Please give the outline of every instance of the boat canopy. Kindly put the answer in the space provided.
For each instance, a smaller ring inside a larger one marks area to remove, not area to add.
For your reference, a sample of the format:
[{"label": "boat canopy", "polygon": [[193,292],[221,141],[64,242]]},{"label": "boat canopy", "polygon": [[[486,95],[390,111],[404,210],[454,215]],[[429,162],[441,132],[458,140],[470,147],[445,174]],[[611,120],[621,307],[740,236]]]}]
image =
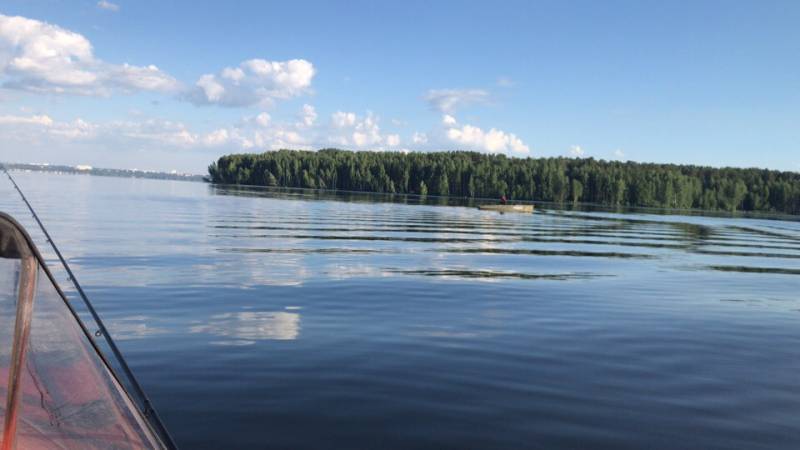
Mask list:
[{"label": "boat canopy", "polygon": [[0,450],[76,449],[160,449],[167,448],[132,399],[55,281],[30,237],[16,221],[4,213],[0,213]]}]

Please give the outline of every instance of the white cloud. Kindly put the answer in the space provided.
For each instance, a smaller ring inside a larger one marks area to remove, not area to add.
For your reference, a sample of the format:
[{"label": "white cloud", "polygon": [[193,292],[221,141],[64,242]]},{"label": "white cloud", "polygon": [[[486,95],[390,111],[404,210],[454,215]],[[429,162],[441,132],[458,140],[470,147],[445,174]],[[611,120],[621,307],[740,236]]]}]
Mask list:
[{"label": "white cloud", "polygon": [[445,134],[446,138],[451,142],[466,147],[467,150],[476,150],[485,151],[491,153],[512,153],[522,155],[526,155],[530,153],[530,148],[521,141],[516,135],[493,128],[488,131],[485,131],[478,127],[470,125],[459,126],[454,123],[448,126],[448,120],[442,120],[446,127]]},{"label": "white cloud", "polygon": [[395,147],[399,145],[400,145],[400,136],[396,134],[391,134],[386,136],[386,142],[387,146],[391,147]]},{"label": "white cloud", "polygon": [[196,82],[196,86],[202,90],[205,97],[208,102],[217,102],[221,100],[225,92],[224,86],[216,81],[216,79],[213,75],[207,74],[200,77],[200,79]]},{"label": "white cloud", "polygon": [[620,160],[625,160],[625,154],[623,150],[621,149],[615,149],[613,153],[614,157]]},{"label": "white cloud", "polygon": [[22,116],[2,115],[0,118],[0,125],[31,125],[52,126],[54,122],[49,116],[45,115]]},{"label": "white cloud", "polygon": [[[193,132],[184,123],[160,119],[111,121],[106,123],[92,123],[79,118],[66,122],[56,121],[47,116],[16,117],[3,115],[0,119],[0,137],[6,138],[12,137],[21,141],[36,140],[40,137],[48,137],[60,143],[78,139],[93,139],[106,146],[118,143],[134,146],[138,143],[146,142],[161,146],[186,148],[206,143],[218,144],[227,140],[226,130],[222,129],[213,132],[205,137]],[[16,125],[12,128],[2,127],[5,125]]]},{"label": "white cloud", "polygon": [[361,150],[373,150],[380,151],[399,146],[402,140],[399,134],[382,134],[378,117],[369,111],[364,117],[352,112],[338,111],[331,115],[331,120],[327,130],[327,135],[322,137],[322,141],[330,145]]},{"label": "white cloud", "polygon": [[577,158],[581,158],[585,155],[585,151],[578,145],[574,145],[570,147],[569,152],[569,156]]},{"label": "white cloud", "polygon": [[363,145],[376,144],[382,142],[382,136],[381,138],[377,118],[368,113],[368,116],[362,121],[356,125],[356,130],[354,134],[354,139],[356,139],[356,135],[360,135],[364,137],[360,141],[364,143],[359,145]]},{"label": "white cloud", "polygon": [[217,129],[204,137],[203,140],[204,145],[211,146],[218,146],[228,144],[230,137],[229,133],[227,129]]},{"label": "white cloud", "polygon": [[333,134],[328,137],[328,141],[334,145],[347,146],[352,146],[358,148],[366,148],[380,150],[380,146],[384,141],[384,137],[380,134],[379,119],[369,112],[362,118],[351,112],[346,112],[338,111],[331,116],[331,123],[333,130]]},{"label": "white cloud", "polygon": [[[318,148],[313,139],[315,130],[313,126],[306,126],[306,121],[286,122],[275,121],[267,113],[263,112],[254,117],[246,117],[237,125],[217,130],[202,137],[197,143],[210,147],[224,147],[226,151],[257,150],[266,151],[286,148],[297,149],[312,149],[312,144]],[[308,108],[304,108],[305,113],[311,112]]]},{"label": "white cloud", "polygon": [[314,125],[316,121],[318,116],[314,107],[308,104],[304,104],[301,112],[299,125],[306,127],[310,127]]},{"label": "white cloud", "polygon": [[302,59],[296,59],[280,62],[257,59],[243,61],[238,67],[228,67],[222,70],[219,75],[205,74],[198,79],[194,88],[187,93],[186,97],[195,104],[210,104],[233,107],[242,107],[258,105],[266,106],[277,100],[295,97],[309,92],[315,72],[314,64]]},{"label": "white cloud", "polygon": [[354,126],[356,121],[356,117],[355,113],[338,111],[332,115],[331,120],[334,127],[339,128],[345,128]]},{"label": "white cloud", "polygon": [[315,129],[300,128],[298,123],[269,120],[265,127],[258,123],[258,116],[245,118],[235,125],[205,131],[196,129],[182,122],[157,118],[132,117],[128,120],[116,120],[94,123],[79,118],[69,121],[61,121],[48,115],[23,114],[19,115],[0,115],[0,139],[3,159],[14,161],[56,161],[60,163],[74,164],[72,157],[80,158],[79,162],[88,162],[94,165],[109,167],[139,167],[143,164],[148,165],[149,158],[156,162],[154,168],[165,168],[177,162],[177,166],[170,167],[201,173],[208,163],[222,154],[245,151],[266,151],[284,148],[301,149],[321,148],[328,143],[315,135]]},{"label": "white cloud", "polygon": [[195,149],[226,146],[232,150],[254,147],[256,139],[261,141],[263,149],[273,148],[267,143],[278,142],[300,143],[298,136],[292,132],[283,130],[278,127],[263,128],[258,123],[258,119],[261,115],[246,123],[253,124],[252,128],[243,129],[234,127],[217,129],[207,133],[193,131],[182,122],[153,118],[141,120],[120,120],[103,123],[92,123],[78,118],[68,122],[57,121],[46,115],[16,116],[3,114],[0,118],[0,140],[11,141],[41,143],[47,141],[56,148],[78,139],[91,140],[100,147],[129,149],[147,146],[181,149]]},{"label": "white cloud", "polygon": [[27,140],[39,142],[44,138],[61,138],[70,140],[93,137],[98,129],[95,125],[78,118],[70,122],[57,122],[47,115],[34,115],[26,116],[0,115],[0,136],[4,140],[16,140],[24,142]]},{"label": "white cloud", "polygon": [[128,139],[155,145],[165,145],[169,147],[190,150],[198,150],[210,147],[223,149],[223,151],[259,150],[264,151],[284,148],[309,149],[311,142],[291,125],[275,123],[271,120],[264,125],[258,121],[263,117],[263,113],[254,118],[243,121],[241,126],[219,128],[207,133],[193,131],[183,123],[159,119],[150,119],[139,122],[113,122],[100,127],[103,134],[102,138],[112,140]]},{"label": "white cloud", "polygon": [[[305,137],[296,131],[292,130],[279,128],[279,129],[274,130],[273,139],[273,148],[297,148],[299,147],[308,148],[308,142]],[[276,145],[279,147],[274,147]]]},{"label": "white cloud", "polygon": [[188,148],[204,141],[197,133],[193,133],[186,125],[181,122],[159,119],[148,119],[143,121],[115,121],[102,126],[102,132],[105,138],[126,138],[131,140],[148,142],[152,144],[183,148]]},{"label": "white cloud", "polygon": [[173,78],[163,73],[156,65],[150,65],[142,67],[138,66],[133,66],[126,63],[120,66],[107,66],[107,85],[116,85],[125,90],[134,90],[151,91],[170,92],[175,90],[178,86],[178,82]]},{"label": "white cloud", "polygon": [[448,127],[455,126],[457,123],[456,119],[453,116],[446,114],[442,116],[442,124]]},{"label": "white cloud", "polygon": [[71,122],[63,123],[54,123],[50,130],[50,134],[54,136],[59,136],[70,140],[91,138],[95,136],[97,132],[97,126],[78,118]]},{"label": "white cloud", "polygon": [[37,92],[91,95],[110,95],[116,88],[125,92],[144,91],[176,92],[180,84],[173,78],[152,65],[142,67],[126,64],[111,64],[95,58],[91,44],[84,36],[48,23],[22,17],[0,15],[0,79],[3,87]]},{"label": "white cloud", "polygon": [[[453,117],[451,126],[440,125],[429,133],[416,132],[407,137],[392,133],[382,134],[379,117],[370,112],[360,116],[352,112],[339,111],[330,116],[330,121],[306,126],[306,122],[292,118],[285,120],[276,119],[265,113],[245,117],[230,126],[217,127],[209,130],[200,130],[179,121],[133,116],[126,120],[92,123],[79,118],[69,121],[62,121],[45,114],[0,115],[0,142],[5,142],[10,152],[15,152],[14,159],[21,160],[32,157],[43,160],[54,158],[64,162],[63,152],[74,152],[83,159],[92,154],[88,161],[96,165],[119,166],[126,157],[130,168],[146,155],[161,161],[185,161],[182,167],[200,171],[211,160],[224,153],[267,151],[285,148],[296,149],[315,149],[333,146],[355,150],[404,151],[427,149],[459,149],[527,156],[530,152],[529,147],[513,134],[497,129],[484,130],[476,126],[458,123]],[[311,109],[303,108],[303,112],[309,113]],[[22,149],[35,149],[34,153]]]},{"label": "white cloud", "polygon": [[267,113],[263,112],[259,114],[254,118],[255,123],[262,127],[266,127],[270,124],[271,120],[271,116]]},{"label": "white cloud", "polygon": [[488,99],[489,93],[480,89],[433,89],[428,91],[424,98],[434,110],[445,113],[452,113],[460,108],[468,105],[478,103],[485,103]]},{"label": "white cloud", "polygon": [[106,0],[100,0],[97,4],[98,8],[110,11],[115,11],[113,12],[119,11],[120,8],[119,5],[113,3]]}]

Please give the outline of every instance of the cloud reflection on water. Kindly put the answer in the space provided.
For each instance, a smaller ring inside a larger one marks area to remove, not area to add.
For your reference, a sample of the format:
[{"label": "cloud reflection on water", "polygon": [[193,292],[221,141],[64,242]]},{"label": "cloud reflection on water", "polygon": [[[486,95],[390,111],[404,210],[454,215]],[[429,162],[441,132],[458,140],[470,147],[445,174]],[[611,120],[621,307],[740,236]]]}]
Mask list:
[{"label": "cloud reflection on water", "polygon": [[300,333],[300,314],[295,312],[261,312],[248,311],[244,312],[226,313],[211,316],[207,323],[190,326],[190,332],[208,334],[226,339],[218,341],[211,342],[220,345],[251,345],[260,340],[294,340],[298,338]]},{"label": "cloud reflection on water", "polygon": [[142,339],[166,333],[166,329],[153,326],[149,323],[155,320],[151,317],[142,315],[130,316],[117,319],[113,319],[108,322],[107,326],[115,340],[129,340]]}]

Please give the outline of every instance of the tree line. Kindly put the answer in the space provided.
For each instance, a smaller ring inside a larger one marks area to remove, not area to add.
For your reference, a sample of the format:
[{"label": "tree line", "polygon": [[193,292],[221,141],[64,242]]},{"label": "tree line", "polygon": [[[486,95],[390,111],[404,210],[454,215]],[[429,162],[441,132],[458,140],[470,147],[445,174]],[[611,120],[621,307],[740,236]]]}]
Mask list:
[{"label": "tree line", "polygon": [[235,154],[223,156],[209,166],[210,179],[213,183],[328,189],[407,194],[495,198],[505,195],[514,200],[531,200],[561,203],[582,202],[613,206],[634,206],[735,211],[765,211],[800,214],[800,174],[762,169],[718,168],[684,165],[642,163],[566,158],[517,158],[473,152],[355,152],[333,149],[324,149],[317,151],[282,150],[257,154]]}]

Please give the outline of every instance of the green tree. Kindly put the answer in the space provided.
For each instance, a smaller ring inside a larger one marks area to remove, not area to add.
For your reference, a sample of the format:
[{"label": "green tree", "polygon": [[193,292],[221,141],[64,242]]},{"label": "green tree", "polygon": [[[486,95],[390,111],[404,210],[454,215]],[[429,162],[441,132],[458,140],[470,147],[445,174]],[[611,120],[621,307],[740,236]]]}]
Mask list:
[{"label": "green tree", "polygon": [[268,170],[267,169],[264,173],[265,182],[266,186],[277,186],[278,182],[275,176]]},{"label": "green tree", "polygon": [[437,181],[437,195],[441,196],[445,196],[449,195],[449,182],[448,177],[446,172],[442,172],[439,177]]},{"label": "green tree", "polygon": [[424,181],[420,181],[419,185],[419,189],[418,189],[420,197],[421,196],[427,196],[428,192],[428,191],[427,187]]},{"label": "green tree", "polygon": [[577,203],[580,199],[583,192],[583,185],[580,181],[576,179],[571,179],[571,194],[573,203]]}]

